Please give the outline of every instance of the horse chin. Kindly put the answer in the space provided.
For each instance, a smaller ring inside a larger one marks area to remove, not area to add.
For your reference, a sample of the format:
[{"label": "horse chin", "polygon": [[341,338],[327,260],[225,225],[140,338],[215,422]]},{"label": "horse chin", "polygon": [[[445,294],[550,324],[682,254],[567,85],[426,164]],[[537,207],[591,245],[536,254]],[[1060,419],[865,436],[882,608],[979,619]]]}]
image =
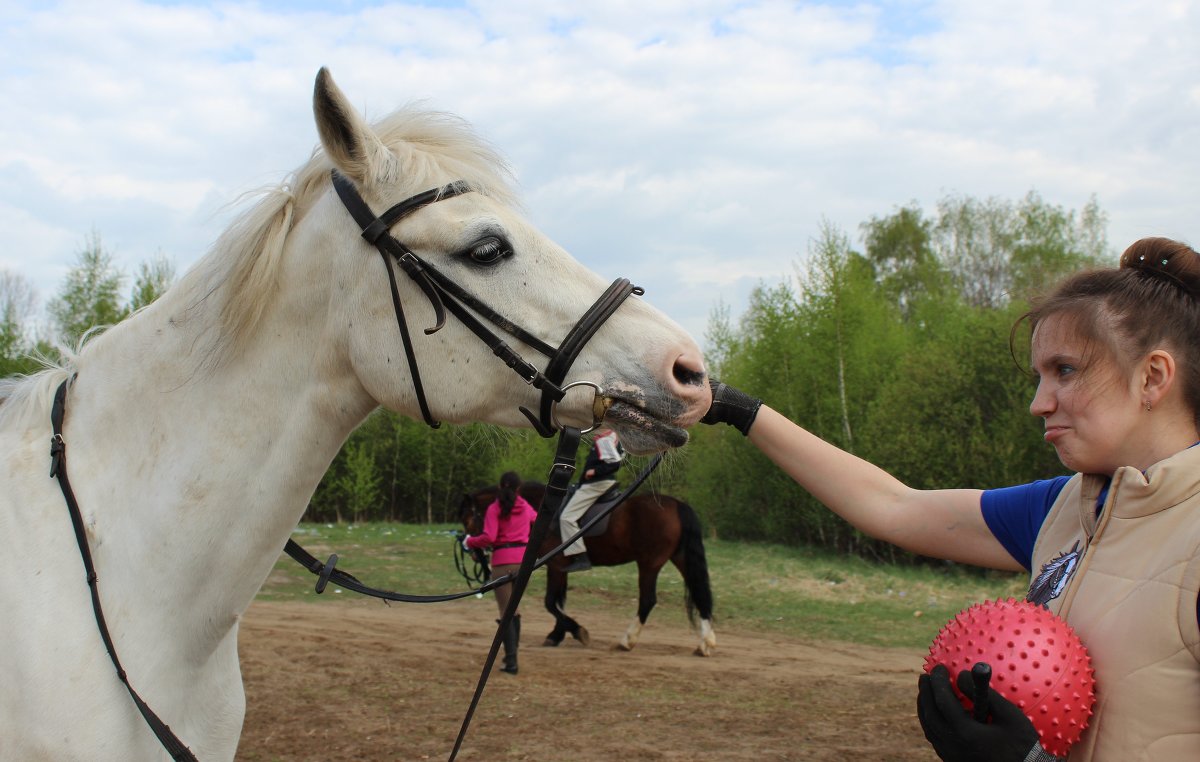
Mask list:
[{"label": "horse chin", "polygon": [[642,408],[623,402],[617,401],[610,407],[605,415],[604,421],[616,430],[625,449],[634,455],[645,455],[683,446],[689,440],[689,433],[684,429],[654,417]]}]

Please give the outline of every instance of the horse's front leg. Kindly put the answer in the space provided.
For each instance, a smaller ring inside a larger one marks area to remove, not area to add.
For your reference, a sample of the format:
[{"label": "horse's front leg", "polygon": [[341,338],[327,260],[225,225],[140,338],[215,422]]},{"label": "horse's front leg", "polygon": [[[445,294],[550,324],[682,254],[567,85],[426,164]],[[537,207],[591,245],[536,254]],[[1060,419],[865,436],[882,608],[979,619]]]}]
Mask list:
[{"label": "horse's front leg", "polygon": [[589,631],[564,612],[567,588],[566,575],[554,570],[548,570],[546,593],[544,599],[545,608],[555,619],[555,627],[546,637],[542,646],[554,647],[559,645],[568,633],[585,646],[590,644],[590,636]]},{"label": "horse's front leg", "polygon": [[639,560],[638,567],[639,591],[639,603],[637,617],[629,626],[617,646],[622,650],[629,651],[634,648],[650,613],[657,603],[657,580],[662,564],[656,566],[644,565]]}]

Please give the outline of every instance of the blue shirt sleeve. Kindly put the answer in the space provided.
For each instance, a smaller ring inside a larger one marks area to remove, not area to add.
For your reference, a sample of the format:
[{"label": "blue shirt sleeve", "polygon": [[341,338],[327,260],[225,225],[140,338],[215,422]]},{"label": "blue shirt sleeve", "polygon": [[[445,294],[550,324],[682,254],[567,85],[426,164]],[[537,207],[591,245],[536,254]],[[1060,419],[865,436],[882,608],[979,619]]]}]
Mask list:
[{"label": "blue shirt sleeve", "polygon": [[1038,481],[1023,485],[983,491],[981,498],[981,509],[984,520],[995,537],[1022,567],[1027,570],[1031,569],[1033,548],[1041,526],[1062,489],[1071,477],[1061,476],[1052,479]]}]

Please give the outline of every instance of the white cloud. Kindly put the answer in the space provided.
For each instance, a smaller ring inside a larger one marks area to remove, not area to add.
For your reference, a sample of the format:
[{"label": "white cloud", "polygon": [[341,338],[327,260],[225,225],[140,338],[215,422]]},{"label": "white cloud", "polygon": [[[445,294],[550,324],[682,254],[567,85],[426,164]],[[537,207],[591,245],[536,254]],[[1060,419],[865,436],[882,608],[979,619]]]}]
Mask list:
[{"label": "white cloud", "polygon": [[896,0],[842,5],[764,1],[620,2],[571,6],[549,0],[435,5],[394,3],[83,2],[10,2],[0,32],[0,266],[16,266],[48,297],[91,229],[97,230],[128,273],[162,250],[184,268],[202,254],[228,218],[220,207],[243,191],[280,178],[306,158],[316,141],[310,108],[313,75],[326,64],[353,101],[375,118],[412,99],[464,116],[512,160],[532,219],[575,255],[606,276],[626,275],[647,288],[647,296],[699,336],[718,299],[739,312],[754,282],[790,277],[824,218],[857,239],[859,223],[914,201],[929,209],[947,193],[1017,198],[1034,189],[1048,202],[1079,209],[1094,194],[1109,217],[1114,246],[1151,233],[1196,240],[1194,218],[1200,197],[1200,90],[1195,83],[1198,12],[1192,3],[1018,2],[997,4]]}]

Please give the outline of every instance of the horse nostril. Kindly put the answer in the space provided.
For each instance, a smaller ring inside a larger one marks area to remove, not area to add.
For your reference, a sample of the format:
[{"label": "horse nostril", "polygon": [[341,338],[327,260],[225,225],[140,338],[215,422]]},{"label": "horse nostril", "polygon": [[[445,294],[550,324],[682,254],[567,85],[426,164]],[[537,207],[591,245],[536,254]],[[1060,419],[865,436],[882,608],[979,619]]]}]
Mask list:
[{"label": "horse nostril", "polygon": [[702,371],[696,371],[684,368],[676,367],[674,376],[676,380],[685,385],[698,386],[703,383],[706,374]]},{"label": "horse nostril", "polygon": [[674,379],[681,384],[687,386],[701,386],[705,382],[706,374],[701,364],[699,367],[689,364],[688,358],[682,356],[675,361],[672,371]]}]

